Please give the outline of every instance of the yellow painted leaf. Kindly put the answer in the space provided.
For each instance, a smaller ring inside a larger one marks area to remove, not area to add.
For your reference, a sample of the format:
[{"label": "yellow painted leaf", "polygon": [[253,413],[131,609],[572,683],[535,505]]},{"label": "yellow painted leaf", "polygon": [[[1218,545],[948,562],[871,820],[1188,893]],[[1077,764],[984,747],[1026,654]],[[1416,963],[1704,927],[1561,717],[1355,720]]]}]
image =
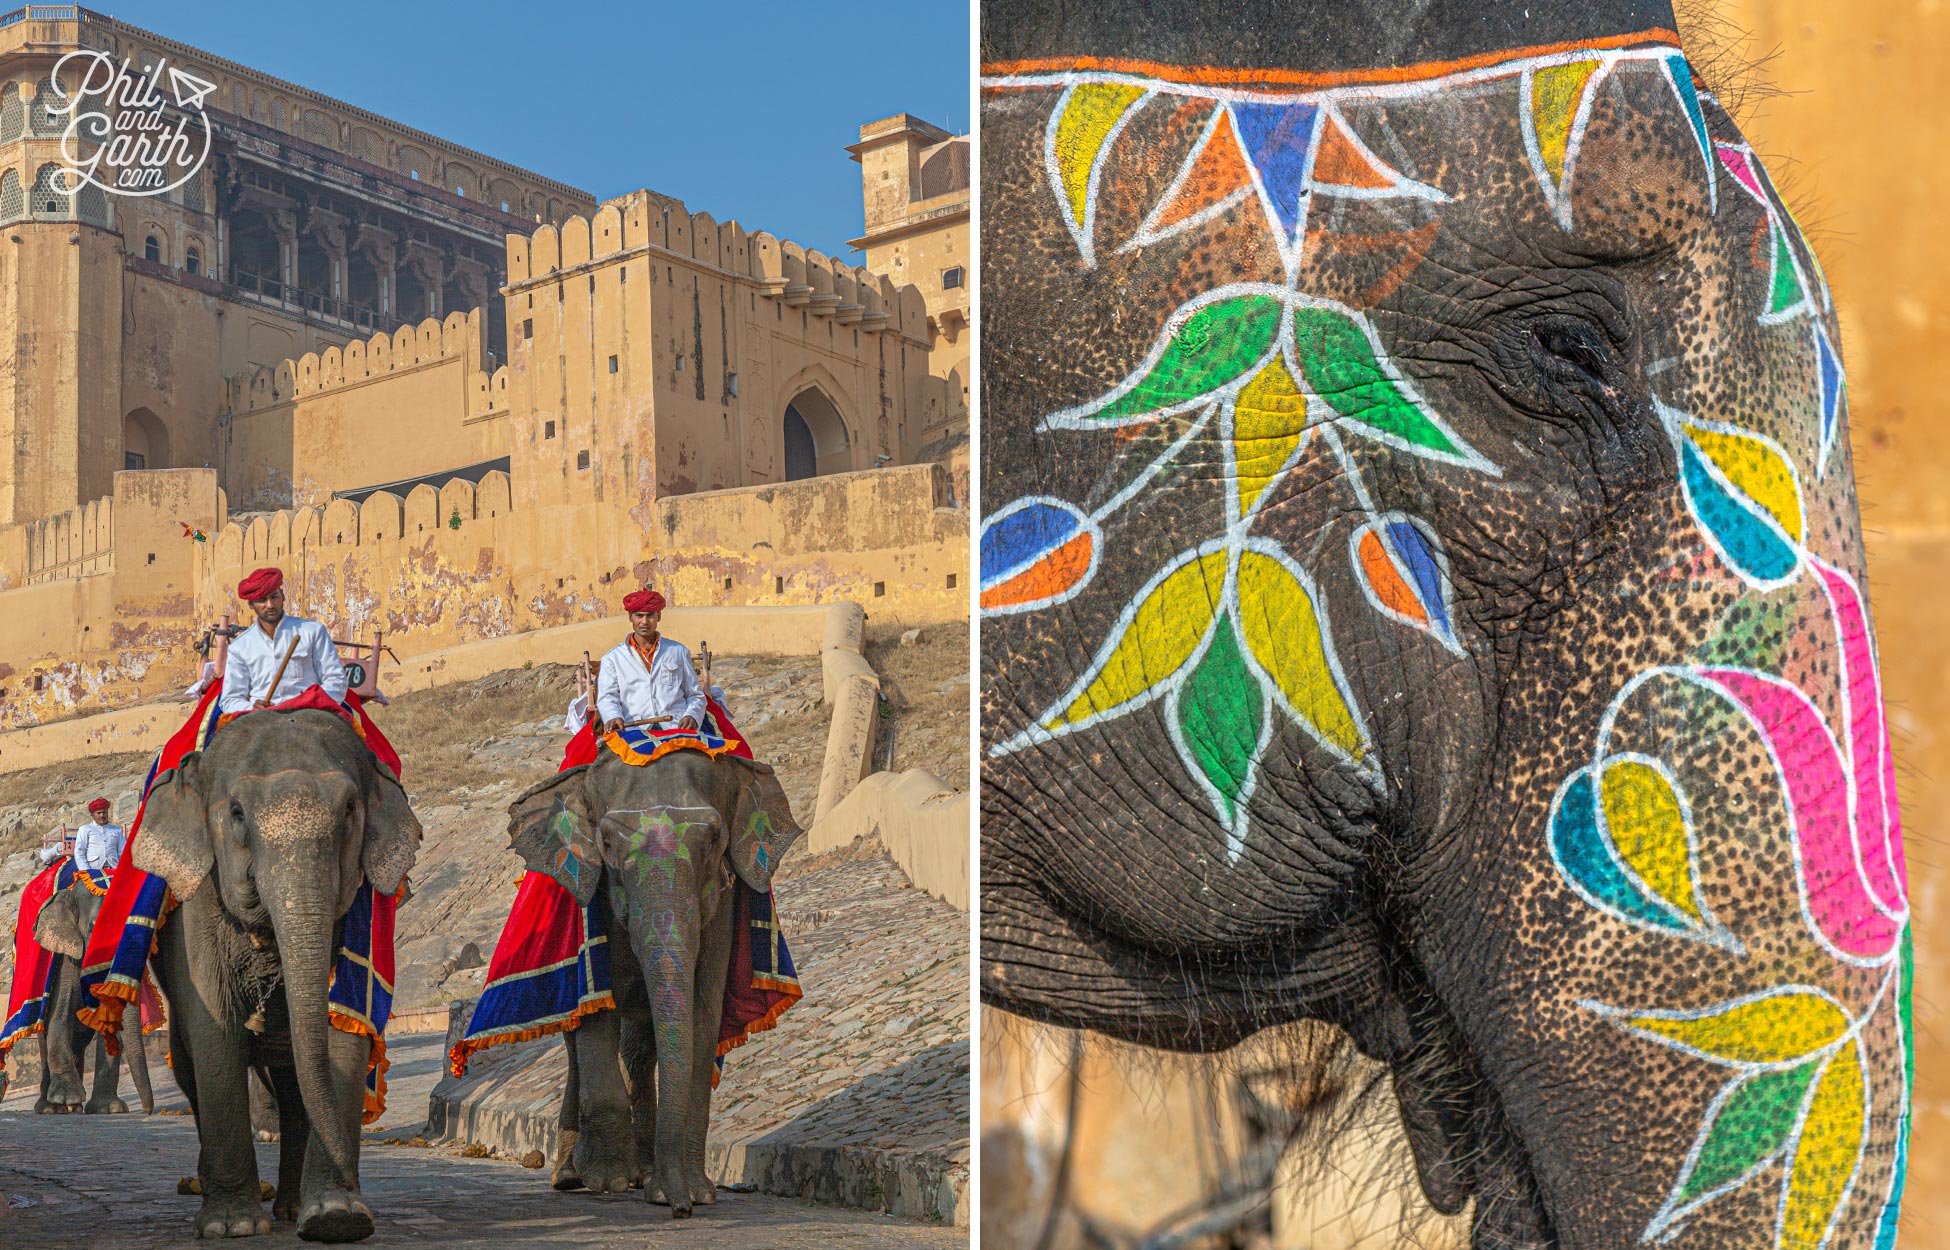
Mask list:
[{"label": "yellow painted leaf", "polygon": [[1604,770],[1602,797],[1607,827],[1618,853],[1648,887],[1697,923],[1705,923],[1693,890],[1689,846],[1683,810],[1678,797],[1668,779],[1649,764],[1635,759],[1610,762]]},{"label": "yellow painted leaf", "polygon": [[1823,1244],[1837,1215],[1839,1205],[1859,1165],[1865,1128],[1864,1075],[1856,1047],[1845,1047],[1830,1060],[1817,1085],[1794,1153],[1783,1209],[1779,1250],[1815,1250]]},{"label": "yellow painted leaf", "polygon": [[1540,156],[1554,184],[1561,184],[1564,177],[1564,165],[1574,122],[1582,103],[1586,88],[1600,62],[1594,59],[1537,68],[1532,75],[1529,103]]},{"label": "yellow painted leaf", "polygon": [[1670,1018],[1650,1014],[1626,1016],[1629,1027],[1693,1049],[1716,1059],[1736,1063],[1778,1063],[1806,1056],[1844,1036],[1850,1024],[1841,1007],[1810,990],[1790,989],[1760,997],[1721,1005],[1693,1018]]},{"label": "yellow painted leaf", "polygon": [[1749,501],[1773,518],[1790,540],[1798,544],[1803,540],[1803,517],[1799,486],[1791,466],[1780,452],[1760,437],[1727,429],[1716,429],[1689,422],[1684,426],[1687,437]]},{"label": "yellow painted leaf", "polygon": [[1081,722],[1094,715],[1111,711],[1147,693],[1179,671],[1192,655],[1216,614],[1225,583],[1227,559],[1222,551],[1186,559],[1126,610],[1118,623],[1115,643],[1101,661],[1082,692],[1062,710],[1044,721],[1044,727],[1053,730]]},{"label": "yellow painted leaf", "polygon": [[1365,734],[1330,660],[1330,643],[1308,587],[1282,560],[1258,550],[1247,550],[1240,558],[1237,585],[1241,625],[1253,658],[1273,682],[1287,711],[1322,741],[1353,759],[1360,759],[1366,748]]},{"label": "yellow painted leaf", "polygon": [[1234,407],[1233,437],[1240,515],[1246,514],[1273,483],[1306,434],[1307,399],[1282,359],[1276,354],[1238,394]]},{"label": "yellow painted leaf", "polygon": [[1066,96],[1061,113],[1056,120],[1051,154],[1072,223],[1080,227],[1085,223],[1091,172],[1109,136],[1125,113],[1145,94],[1142,87],[1101,83],[1076,85]]}]

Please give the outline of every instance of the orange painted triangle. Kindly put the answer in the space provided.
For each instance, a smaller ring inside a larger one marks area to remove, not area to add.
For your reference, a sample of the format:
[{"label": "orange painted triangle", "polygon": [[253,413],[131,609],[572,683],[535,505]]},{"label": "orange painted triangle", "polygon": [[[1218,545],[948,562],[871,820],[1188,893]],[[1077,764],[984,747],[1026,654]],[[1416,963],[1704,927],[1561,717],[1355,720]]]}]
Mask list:
[{"label": "orange painted triangle", "polygon": [[1182,180],[1173,201],[1163,209],[1152,229],[1165,229],[1201,212],[1250,184],[1250,172],[1236,136],[1229,113],[1221,106],[1218,119]]},{"label": "orange painted triangle", "polygon": [[1341,120],[1331,115],[1321,134],[1311,179],[1318,184],[1363,189],[1384,189],[1394,185],[1394,179],[1364,154],[1347,133]]}]

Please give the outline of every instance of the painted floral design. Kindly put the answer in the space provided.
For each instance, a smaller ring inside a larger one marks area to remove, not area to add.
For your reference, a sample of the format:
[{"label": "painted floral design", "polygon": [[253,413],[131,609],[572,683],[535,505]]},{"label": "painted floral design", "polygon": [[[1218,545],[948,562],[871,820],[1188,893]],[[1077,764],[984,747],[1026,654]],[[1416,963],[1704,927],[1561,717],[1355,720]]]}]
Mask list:
[{"label": "painted floral design", "polygon": [[[1038,431],[1161,431],[1164,449],[1121,490],[1095,507],[1045,495],[1012,500],[986,518],[980,535],[981,607],[989,615],[1047,611],[1088,590],[1105,560],[1105,525],[1117,511],[1176,480],[1172,471],[1195,445],[1207,465],[1216,446],[1224,489],[1201,540],[1167,558],[1122,607],[1080,677],[993,755],[1006,755],[1158,705],[1181,765],[1201,790],[1236,860],[1247,843],[1262,759],[1279,725],[1289,723],[1370,782],[1380,778],[1364,716],[1343,673],[1314,569],[1257,525],[1281,481],[1309,456],[1331,457],[1357,514],[1346,546],[1309,552],[1306,560],[1343,559],[1377,617],[1462,655],[1443,538],[1423,517],[1377,506],[1350,445],[1419,458],[1446,472],[1499,475],[1397,367],[1366,311],[1300,289],[1311,212],[1333,198],[1449,201],[1449,193],[1386,162],[1348,120],[1359,102],[1510,85],[1530,170],[1558,227],[1574,231],[1573,190],[1585,131],[1603,84],[1622,72],[1659,74],[1697,144],[1710,213],[1724,206],[1723,176],[1762,207],[1757,323],[1806,336],[1817,431],[1812,477],[1824,479],[1846,412],[1846,383],[1825,322],[1833,302],[1814,258],[1747,145],[1713,139],[1690,67],[1671,46],[1643,46],[1568,51],[1434,76],[1299,92],[1096,70],[1033,70],[984,79],[987,89],[1053,93],[1043,155],[1051,196],[1086,269],[1105,251],[1144,248],[1250,203],[1283,262],[1284,282],[1234,284],[1201,293],[1173,312],[1136,368],[1094,400],[1040,417]],[[1908,1132],[1910,943],[1901,832],[1872,638],[1858,583],[1808,550],[1802,471],[1782,445],[1756,430],[1659,405],[1705,556],[1752,594],[1820,594],[1841,678],[1838,719],[1765,662],[1668,665],[1641,672],[1612,697],[1589,761],[1561,782],[1549,812],[1546,849],[1560,877],[1588,906],[1622,924],[1747,960],[1749,942],[1720,919],[1701,871],[1701,828],[1683,782],[1659,755],[1613,749],[1614,724],[1632,702],[1678,683],[1715,703],[1762,742],[1787,815],[1801,921],[1818,956],[1867,973],[1874,992],[1858,1003],[1797,982],[1702,1006],[1583,1004],[1636,1039],[1678,1050],[1727,1074],[1665,1201],[1642,1234],[1649,1243],[1677,1234],[1701,1208],[1767,1175],[1777,1185],[1775,1243],[1784,1250],[1824,1247],[1857,1186],[1873,1123],[1897,1116],[1896,1162],[1879,1210],[1877,1250],[1893,1246]],[[1132,121],[1158,102],[1205,110],[1188,154],[1129,239],[1103,238],[1096,211],[1119,141]],[[1875,1105],[1866,1031],[1888,1011],[1906,1056],[1902,1106]]]}]

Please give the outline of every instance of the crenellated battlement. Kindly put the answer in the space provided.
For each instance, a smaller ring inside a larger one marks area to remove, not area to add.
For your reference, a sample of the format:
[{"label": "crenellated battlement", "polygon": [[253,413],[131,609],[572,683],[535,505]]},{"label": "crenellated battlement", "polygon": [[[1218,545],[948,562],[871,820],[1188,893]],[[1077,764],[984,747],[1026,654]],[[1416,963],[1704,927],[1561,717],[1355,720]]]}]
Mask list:
[{"label": "crenellated battlement", "polygon": [[644,189],[605,202],[590,218],[571,216],[558,227],[546,224],[529,236],[510,235],[507,241],[508,292],[512,293],[630,255],[652,250],[679,257],[751,283],[758,295],[865,332],[893,331],[924,347],[928,344],[927,311],[919,289],[911,285],[897,287],[890,279],[763,231],[749,232],[736,220],[719,223],[709,212],[690,212],[683,202]]},{"label": "crenellated battlement", "polygon": [[103,497],[73,509],[8,528],[18,533],[0,535],[0,550],[19,544],[18,568],[9,568],[22,585],[112,571],[114,546],[114,497]]},{"label": "crenellated battlement", "polygon": [[416,367],[462,357],[483,378],[486,359],[484,309],[479,308],[453,313],[441,320],[430,318],[338,348],[332,348],[231,377],[226,384],[226,402],[235,415],[259,411],[338,388],[357,385]]},{"label": "crenellated battlement", "polygon": [[331,559],[334,548],[373,547],[404,541],[423,541],[426,535],[462,531],[474,521],[509,517],[513,512],[509,475],[493,470],[476,483],[456,478],[437,489],[423,483],[403,496],[380,490],[359,501],[338,498],[320,506],[301,506],[230,521],[213,540],[214,567],[221,572],[278,563],[317,550],[321,559]]}]

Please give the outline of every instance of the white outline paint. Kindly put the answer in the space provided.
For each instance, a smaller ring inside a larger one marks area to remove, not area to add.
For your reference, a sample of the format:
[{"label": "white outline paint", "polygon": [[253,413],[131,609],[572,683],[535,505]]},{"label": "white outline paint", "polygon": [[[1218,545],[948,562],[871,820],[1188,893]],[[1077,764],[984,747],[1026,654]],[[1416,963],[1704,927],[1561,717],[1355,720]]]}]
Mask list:
[{"label": "white outline paint", "polygon": [[[1552,65],[1539,64],[1526,66],[1519,76],[1519,113],[1525,150],[1533,174],[1559,227],[1569,234],[1573,229],[1570,191],[1576,161],[1601,82],[1613,63],[1602,56],[1592,55]],[[1562,164],[1563,177],[1554,184],[1544,162],[1536,129],[1533,108],[1535,71],[1539,68],[1555,68],[1594,59],[1598,63],[1586,80],[1568,132]]]},{"label": "white outline paint", "polygon": [[[1886,971],[1869,1005],[1858,1018],[1828,992],[1812,985],[1795,984],[1773,987],[1695,1009],[1631,1009],[1584,999],[1578,1004],[1634,1036],[1737,1072],[1711,1101],[1667,1199],[1640,1238],[1644,1241],[1668,1240],[1679,1232],[1674,1226],[1711,1201],[1742,1186],[1770,1166],[1793,1154],[1805,1129],[1808,1112],[1825,1071],[1816,1073],[1782,1145],[1737,1179],[1677,1208],[1676,1197],[1696,1168],[1715,1120],[1735,1089],[1757,1073],[1785,1071],[1814,1061],[1826,1065],[1847,1046],[1853,1045],[1863,1078],[1864,1108],[1855,1166],[1832,1212],[1828,1232],[1847,1206],[1872,1130],[1872,1071],[1861,1035],[1876,1016],[1901,970],[1895,966]],[[1842,1035],[1800,1057],[1768,1063],[1748,1063],[1710,1054],[1666,1036],[1636,1028],[1627,1021],[1633,1017],[1678,1021],[1703,1019],[1770,998],[1802,993],[1823,999],[1838,1009],[1849,1025]],[[1783,1234],[1787,1192],[1792,1176],[1791,1164],[1784,1171],[1775,1224],[1776,1246]],[[1900,1033],[1900,1004],[1896,1014]]]},{"label": "white outline paint", "polygon": [[[1314,107],[1299,185],[1299,201],[1295,208],[1295,223],[1290,233],[1262,176],[1259,164],[1247,148],[1235,110],[1229,107],[1227,111],[1233,113],[1232,124],[1269,228],[1281,256],[1286,285],[1289,289],[1296,284],[1305,243],[1313,196],[1311,175],[1318,149],[1324,113],[1319,101],[1311,101]],[[1290,104],[1298,105],[1310,101],[1296,100]]]},{"label": "white outline paint", "polygon": [[[1800,578],[1805,558],[1806,497],[1795,461],[1777,441],[1766,435],[1721,422],[1694,416],[1652,397],[1653,406],[1665,425],[1679,458],[1678,484],[1696,527],[1720,562],[1741,581],[1763,592],[1787,586]],[[1726,436],[1756,441],[1780,457],[1792,479],[1802,517],[1802,535],[1790,535],[1768,511],[1735,484],[1702,448],[1692,445],[1709,477],[1727,493],[1730,499],[1794,551],[1797,559],[1789,572],[1776,579],[1756,578],[1740,566],[1706,522],[1683,469],[1684,444],[1691,443],[1683,427],[1689,424]]]},{"label": "white outline paint", "polygon": [[[1839,442],[1847,396],[1846,370],[1841,356],[1834,346],[1821,319],[1811,316],[1814,340],[1817,407],[1816,416],[1818,435],[1817,480],[1824,479],[1828,461],[1835,446]],[[1821,374],[1821,357],[1824,346],[1835,361],[1838,390],[1835,397],[1835,411],[1832,422],[1827,417],[1828,395]]]},{"label": "white outline paint", "polygon": [[[1453,608],[1452,583],[1445,549],[1430,528],[1419,518],[1399,510],[1375,513],[1370,509],[1369,519],[1354,529],[1349,538],[1349,559],[1363,593],[1372,607],[1383,616],[1430,637],[1458,657],[1467,654],[1454,634],[1456,617]],[[1365,534],[1374,531],[1397,577],[1420,599],[1420,588],[1391,538],[1382,527],[1398,522],[1413,526],[1428,545],[1438,570],[1440,606],[1450,625],[1450,632],[1446,634],[1437,629],[1432,618],[1427,622],[1417,621],[1390,607],[1381,600],[1369,581],[1360,554],[1360,541]]]},{"label": "white outline paint", "polygon": [[1056,151],[1057,134],[1077,87],[1090,84],[1077,83],[1062,92],[1046,126],[1044,153],[1046,171],[1064,222],[1078,248],[1085,270],[1096,267],[1093,244],[1098,190],[1105,157],[1131,119],[1158,93],[1156,88],[1147,88],[1120,113],[1092,154],[1086,176],[1082,223],[1076,221]]},{"label": "white outline paint", "polygon": [[[1149,578],[1125,605],[1084,673],[1029,726],[991,748],[989,758],[1001,758],[1034,744],[1051,741],[1135,711],[1158,699],[1181,682],[1189,666],[1205,652],[1214,623],[1229,600],[1228,590],[1235,558],[1229,534],[1178,553]],[[1173,672],[1132,697],[1108,708],[1095,710],[1081,720],[1051,728],[1046,723],[1062,714],[1091,686],[1130,631],[1140,609],[1169,577],[1191,563],[1222,553],[1228,556],[1228,565],[1219,595],[1212,606],[1212,619],[1205,623],[1198,642]]]},{"label": "white outline paint", "polygon": [[1391,185],[1381,188],[1360,188],[1321,182],[1314,178],[1311,157],[1308,172],[1308,186],[1321,194],[1348,199],[1373,200],[1400,198],[1415,198],[1434,203],[1450,202],[1452,197],[1431,185],[1408,178],[1378,156],[1362,139],[1342,111],[1336,98],[1330,95],[1322,98],[1321,107],[1324,119],[1337,127],[1342,136],[1369,165],[1376,172],[1387,179]]},{"label": "white outline paint", "polygon": [[[1232,283],[1204,292],[1176,308],[1140,364],[1111,390],[1090,401],[1040,417],[1033,428],[1038,432],[1060,429],[1104,430],[1154,421],[1183,413],[1218,399],[1229,398],[1265,365],[1290,333],[1290,291],[1277,283]],[[1280,323],[1263,354],[1231,381],[1170,405],[1137,415],[1105,418],[1096,415],[1125,397],[1153,372],[1186,323],[1211,304],[1251,295],[1273,298],[1283,302]]]},{"label": "white outline paint", "polygon": [[[993,608],[980,607],[981,616],[1003,616],[1055,606],[1068,601],[1088,586],[1094,578],[1101,564],[1103,536],[1095,518],[1072,503],[1054,496],[1032,495],[1015,499],[983,521],[977,536],[977,561],[979,566],[981,537],[993,525],[1033,504],[1055,505],[1075,516],[1079,523],[1077,531],[1060,546],[1066,545],[1078,536],[1087,534],[1091,541],[1091,554],[1085,571],[1076,582],[1055,596],[1043,599]],[[998,586],[1029,570],[1056,550],[1052,550],[1011,567],[992,584]],[[977,584],[977,601],[991,589],[991,585]]]},{"label": "white outline paint", "polygon": [[[1885,910],[1876,893],[1868,888],[1860,859],[1859,835],[1855,815],[1855,780],[1851,761],[1844,757],[1831,727],[1811,698],[1794,684],[1776,676],[1736,665],[1717,665],[1677,671],[1686,680],[1725,701],[1750,725],[1782,782],[1780,798],[1788,816],[1800,909],[1804,922],[1819,945],[1839,962],[1856,967],[1882,967],[1897,959],[1902,931],[1908,924],[1907,908],[1900,917]],[[1736,672],[1779,688],[1804,705],[1820,727],[1849,784],[1846,817],[1850,847],[1860,885],[1876,910],[1897,925],[1888,951],[1876,956],[1858,956],[1841,950],[1822,929],[1812,914],[1808,877],[1802,852],[1798,813],[1786,780],[1788,774],[1769,734],[1734,692],[1705,674],[1709,672]]]},{"label": "white outline paint", "polygon": [[[1117,250],[1122,253],[1159,242],[1215,219],[1254,194],[1250,158],[1246,155],[1229,108],[1222,105],[1214,109],[1176,176],[1131,239]],[[1177,199],[1207,148],[1213,141],[1221,120],[1226,122],[1231,132],[1231,138],[1242,164],[1248,171],[1247,181],[1221,199],[1167,227],[1160,227],[1159,220]]]},{"label": "white outline paint", "polygon": [[1706,125],[1704,102],[1694,90],[1694,99],[1700,105],[1701,124],[1695,133],[1691,116],[1686,107],[1685,93],[1678,81],[1674,60],[1686,66],[1689,72],[1689,79],[1685,89],[1691,89],[1690,64],[1681,50],[1675,48],[1670,55],[1662,59],[1662,67],[1689,133],[1693,133],[1696,148],[1700,151],[1709,194],[1709,217],[1717,214],[1718,161],[1714,151],[1714,141]]}]

